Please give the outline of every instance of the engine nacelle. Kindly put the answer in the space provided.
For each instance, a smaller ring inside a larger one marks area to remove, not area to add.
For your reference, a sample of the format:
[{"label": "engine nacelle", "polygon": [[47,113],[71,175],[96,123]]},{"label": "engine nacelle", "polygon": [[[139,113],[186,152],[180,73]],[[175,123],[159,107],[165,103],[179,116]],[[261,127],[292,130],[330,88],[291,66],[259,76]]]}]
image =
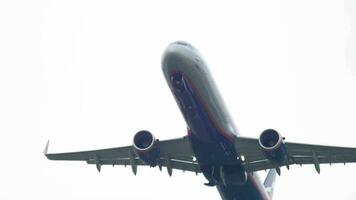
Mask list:
[{"label": "engine nacelle", "polygon": [[151,166],[156,166],[159,159],[160,154],[159,141],[155,138],[153,134],[148,131],[142,130],[135,134],[134,138],[133,139],[133,145],[136,152],[140,159],[145,163]]},{"label": "engine nacelle", "polygon": [[280,164],[283,164],[285,160],[287,155],[287,151],[285,146],[284,143],[284,139],[276,130],[272,129],[268,129],[264,131],[260,134],[259,140],[259,144],[263,151],[269,159],[275,161]]},{"label": "engine nacelle", "polygon": [[226,185],[242,185],[246,183],[247,181],[247,173],[243,167],[242,165],[226,165],[220,167],[220,176],[223,184]]}]

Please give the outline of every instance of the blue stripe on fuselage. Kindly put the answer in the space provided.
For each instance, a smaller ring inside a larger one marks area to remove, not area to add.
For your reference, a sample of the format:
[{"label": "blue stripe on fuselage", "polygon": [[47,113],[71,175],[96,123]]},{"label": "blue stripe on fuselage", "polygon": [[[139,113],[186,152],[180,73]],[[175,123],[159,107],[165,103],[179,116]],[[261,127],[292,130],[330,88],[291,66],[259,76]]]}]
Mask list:
[{"label": "blue stripe on fuselage", "polygon": [[233,164],[238,164],[237,155],[232,142],[234,138],[227,134],[223,133],[211,117],[210,112],[192,83],[185,77],[183,73],[175,71],[170,73],[172,90],[181,111],[192,133],[193,138],[192,142],[197,143],[192,145],[192,147],[198,155],[196,156],[200,163],[208,165],[216,165],[220,163]]}]

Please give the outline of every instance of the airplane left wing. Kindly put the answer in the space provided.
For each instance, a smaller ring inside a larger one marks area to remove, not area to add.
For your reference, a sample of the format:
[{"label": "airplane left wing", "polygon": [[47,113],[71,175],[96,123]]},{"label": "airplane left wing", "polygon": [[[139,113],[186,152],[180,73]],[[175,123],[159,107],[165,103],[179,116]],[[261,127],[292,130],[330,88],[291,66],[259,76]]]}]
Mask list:
[{"label": "airplane left wing", "polygon": [[[99,172],[102,165],[121,165],[125,166],[130,165],[135,175],[137,172],[137,166],[153,166],[146,163],[140,158],[135,150],[135,146],[128,146],[104,149],[85,151],[62,153],[48,153],[48,142],[47,144],[44,153],[46,157],[50,160],[77,161],[85,161],[89,164],[95,164]],[[159,147],[159,156],[157,159],[156,164],[161,170],[162,166],[167,168],[169,175],[171,175],[173,169],[177,169],[185,171],[191,171],[196,173],[200,172],[199,166],[195,160],[188,138],[185,137],[181,138],[162,141],[158,141]]]},{"label": "airplane left wing", "polygon": [[235,147],[240,154],[242,158],[246,171],[251,172],[262,170],[272,169],[275,168],[280,175],[280,167],[285,166],[289,169],[289,166],[295,164],[303,165],[304,164],[313,164],[317,172],[320,173],[320,164],[324,164],[343,163],[352,163],[356,162],[356,148],[339,147],[296,143],[287,142],[283,143],[285,147],[285,156],[282,162],[277,162],[267,155],[261,147],[259,143],[258,139],[238,137],[235,142]]}]

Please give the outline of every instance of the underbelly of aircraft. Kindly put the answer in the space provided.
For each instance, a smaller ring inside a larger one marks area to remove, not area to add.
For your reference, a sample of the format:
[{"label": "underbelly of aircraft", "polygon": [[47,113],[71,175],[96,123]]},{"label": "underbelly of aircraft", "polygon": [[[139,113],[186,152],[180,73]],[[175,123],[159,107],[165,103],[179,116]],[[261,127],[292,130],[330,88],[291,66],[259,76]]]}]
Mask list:
[{"label": "underbelly of aircraft", "polygon": [[188,126],[189,131],[188,132],[192,148],[199,164],[201,170],[208,181],[207,185],[217,187],[221,195],[224,200],[260,200],[265,199],[258,190],[259,185],[251,174],[247,174],[242,165],[233,143],[230,138],[225,135],[222,131],[222,128],[217,126],[211,118],[211,114],[209,114],[209,110],[203,102],[199,95],[195,93],[181,74],[172,74],[172,84],[174,87],[174,93],[176,100]]}]

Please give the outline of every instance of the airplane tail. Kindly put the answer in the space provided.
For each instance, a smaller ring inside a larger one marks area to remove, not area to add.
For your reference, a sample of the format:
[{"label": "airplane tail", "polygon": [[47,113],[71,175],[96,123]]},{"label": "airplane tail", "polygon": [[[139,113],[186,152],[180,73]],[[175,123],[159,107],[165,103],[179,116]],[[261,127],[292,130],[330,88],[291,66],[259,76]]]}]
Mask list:
[{"label": "airplane tail", "polygon": [[276,175],[277,173],[275,169],[270,169],[268,173],[264,182],[264,184],[265,188],[269,195],[272,200],[274,188],[274,184],[276,179]]}]

